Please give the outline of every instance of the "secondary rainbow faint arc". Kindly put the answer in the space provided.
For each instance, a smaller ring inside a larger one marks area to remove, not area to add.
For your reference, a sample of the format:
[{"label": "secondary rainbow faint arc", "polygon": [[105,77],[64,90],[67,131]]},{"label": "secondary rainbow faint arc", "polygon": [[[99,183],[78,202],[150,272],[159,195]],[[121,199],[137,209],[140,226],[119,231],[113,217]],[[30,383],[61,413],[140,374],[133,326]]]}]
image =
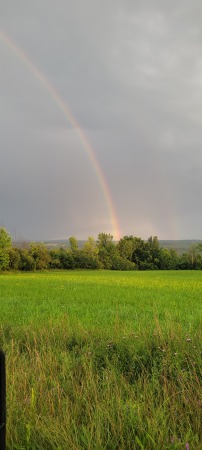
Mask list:
[{"label": "secondary rainbow faint arc", "polygon": [[106,204],[109,212],[111,224],[113,229],[113,235],[115,239],[119,239],[121,234],[116,214],[108,185],[104,175],[95,155],[93,148],[84,132],[80,126],[76,119],[71,112],[66,102],[62,98],[55,88],[43,73],[32,61],[28,56],[4,31],[0,30],[0,38],[3,43],[28,67],[30,71],[36,79],[38,79],[41,84],[49,94],[54,101],[64,114],[66,118],[75,130],[80,141],[91,163],[96,174],[98,180],[105,199]]}]

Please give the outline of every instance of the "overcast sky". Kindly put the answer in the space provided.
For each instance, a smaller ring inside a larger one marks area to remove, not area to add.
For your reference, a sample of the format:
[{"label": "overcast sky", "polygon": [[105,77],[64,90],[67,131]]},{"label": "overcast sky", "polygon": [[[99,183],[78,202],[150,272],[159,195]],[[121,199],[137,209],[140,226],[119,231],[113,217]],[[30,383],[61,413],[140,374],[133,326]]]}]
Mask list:
[{"label": "overcast sky", "polygon": [[92,147],[109,189],[119,225],[121,235],[132,234],[146,239],[151,235],[156,235],[161,239],[202,239],[202,210],[201,205],[202,181],[202,0],[59,0],[0,0],[0,30],[4,32],[0,39],[0,225],[4,225],[12,234],[33,240],[60,239],[73,235],[81,239],[94,236],[103,231],[115,234],[106,200],[95,170],[75,129],[33,71],[20,56],[20,52],[24,52],[32,63],[46,78],[69,108]]}]

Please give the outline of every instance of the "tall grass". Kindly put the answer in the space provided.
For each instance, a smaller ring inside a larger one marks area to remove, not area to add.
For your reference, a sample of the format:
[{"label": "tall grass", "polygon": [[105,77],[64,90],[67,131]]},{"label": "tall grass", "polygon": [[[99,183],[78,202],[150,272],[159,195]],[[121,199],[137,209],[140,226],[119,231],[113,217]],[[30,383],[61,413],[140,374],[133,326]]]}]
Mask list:
[{"label": "tall grass", "polygon": [[201,419],[202,398],[201,393],[201,321],[200,317],[202,276],[201,272],[144,273],[78,272],[72,273],[57,273],[0,276],[1,307],[0,312],[1,319],[0,336],[1,346],[6,351],[7,367],[7,402],[8,408],[7,449],[73,450],[84,449],[106,450],[117,449],[187,449],[198,450],[202,448]]}]

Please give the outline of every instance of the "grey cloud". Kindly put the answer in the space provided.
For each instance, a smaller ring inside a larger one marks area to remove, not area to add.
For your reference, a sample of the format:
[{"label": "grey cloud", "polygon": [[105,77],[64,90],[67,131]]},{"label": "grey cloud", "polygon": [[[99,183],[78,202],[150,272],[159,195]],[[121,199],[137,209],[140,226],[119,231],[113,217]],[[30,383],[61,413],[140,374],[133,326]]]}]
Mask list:
[{"label": "grey cloud", "polygon": [[[98,161],[106,177],[123,234],[132,233],[139,235],[156,234],[163,238],[200,238],[202,217],[199,211],[202,161],[201,157],[202,69],[201,47],[202,33],[201,26],[202,6],[199,0],[169,1],[122,0],[105,2],[91,0],[70,2],[36,1],[32,3],[22,0],[15,2],[9,0],[1,5],[0,25],[17,46],[25,52],[36,67],[43,72],[63,101],[67,104],[91,143]],[[61,237],[73,233],[83,238],[90,234],[95,236],[101,230],[113,232],[104,196],[92,166],[81,141],[59,107],[25,64],[1,40],[0,45],[1,70],[0,75],[0,108],[1,130],[0,173],[0,202],[2,219],[7,226],[16,229],[26,237],[41,238]]]}]

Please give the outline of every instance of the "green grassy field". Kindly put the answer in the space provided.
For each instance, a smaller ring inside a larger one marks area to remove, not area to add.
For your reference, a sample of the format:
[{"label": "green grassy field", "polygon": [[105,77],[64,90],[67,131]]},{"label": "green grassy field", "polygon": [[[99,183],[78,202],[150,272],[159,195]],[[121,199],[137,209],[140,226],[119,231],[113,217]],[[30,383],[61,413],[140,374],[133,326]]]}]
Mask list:
[{"label": "green grassy field", "polygon": [[6,351],[7,369],[7,449],[73,450],[152,449],[186,449],[198,450],[202,449],[201,410],[202,405],[201,384],[201,339],[202,271],[140,272],[77,271],[24,274],[6,274],[0,276],[0,346]]}]

